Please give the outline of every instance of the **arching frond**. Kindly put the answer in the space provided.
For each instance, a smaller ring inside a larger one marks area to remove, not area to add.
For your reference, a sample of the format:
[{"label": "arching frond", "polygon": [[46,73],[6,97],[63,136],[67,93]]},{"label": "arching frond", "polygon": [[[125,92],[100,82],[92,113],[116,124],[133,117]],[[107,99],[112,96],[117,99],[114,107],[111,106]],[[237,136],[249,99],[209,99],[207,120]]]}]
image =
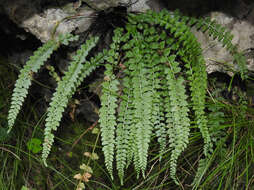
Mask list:
[{"label": "arching frond", "polygon": [[[43,146],[42,158],[46,166],[46,160],[51,149],[54,139],[54,135],[51,130],[56,130],[60,123],[64,110],[67,105],[69,99],[74,93],[83,78],[88,75],[96,68],[97,64],[91,64],[90,62],[86,62],[86,57],[91,49],[95,46],[97,41],[98,41],[98,37],[92,37],[83,45],[81,47],[77,52],[77,53],[73,58],[73,60],[65,73],[65,75],[59,83],[51,101],[50,106],[48,109],[44,133],[45,136]],[[84,61],[86,63],[83,65]]]},{"label": "arching frond", "polygon": [[21,70],[17,80],[15,84],[15,87],[13,91],[11,105],[8,116],[8,128],[9,126],[8,133],[11,130],[15,122],[17,116],[28,93],[28,90],[31,85],[31,82],[33,78],[33,74],[38,72],[38,71],[45,62],[50,56],[61,44],[68,45],[70,41],[72,41],[77,40],[78,36],[74,36],[70,34],[66,34],[64,35],[60,35],[60,36],[56,41],[54,40],[50,40],[41,47],[38,48],[34,53],[25,64],[24,68]]}]

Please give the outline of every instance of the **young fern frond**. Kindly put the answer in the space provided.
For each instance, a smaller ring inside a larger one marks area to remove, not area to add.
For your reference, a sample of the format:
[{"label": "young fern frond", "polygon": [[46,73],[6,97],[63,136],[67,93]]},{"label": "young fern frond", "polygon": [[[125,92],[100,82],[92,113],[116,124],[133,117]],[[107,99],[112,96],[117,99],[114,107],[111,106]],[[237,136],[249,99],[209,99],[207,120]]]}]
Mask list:
[{"label": "young fern frond", "polygon": [[[77,52],[77,53],[73,58],[73,60],[65,73],[65,75],[60,82],[59,82],[50,104],[50,106],[48,109],[45,127],[44,134],[45,135],[44,139],[42,155],[42,159],[47,167],[46,160],[48,156],[52,146],[54,139],[54,135],[51,130],[56,130],[60,123],[64,110],[68,103],[68,101],[74,93],[81,82],[81,79],[88,75],[96,68],[96,64],[92,64],[92,65],[88,62],[86,62],[86,57],[91,49],[95,46],[97,41],[98,41],[98,37],[92,37],[83,45],[81,47]],[[86,63],[83,65],[84,61]]]},{"label": "young fern frond", "polygon": [[64,34],[66,35],[61,35],[56,41],[54,40],[50,40],[40,47],[34,52],[34,55],[29,58],[24,67],[20,72],[18,79],[15,84],[15,88],[14,88],[12,96],[11,105],[8,116],[8,133],[9,133],[13,126],[15,122],[17,116],[28,93],[28,90],[32,83],[33,75],[33,74],[38,72],[38,71],[45,62],[51,55],[61,44],[68,45],[70,41],[72,41],[77,40],[78,36],[74,36],[70,34]]}]

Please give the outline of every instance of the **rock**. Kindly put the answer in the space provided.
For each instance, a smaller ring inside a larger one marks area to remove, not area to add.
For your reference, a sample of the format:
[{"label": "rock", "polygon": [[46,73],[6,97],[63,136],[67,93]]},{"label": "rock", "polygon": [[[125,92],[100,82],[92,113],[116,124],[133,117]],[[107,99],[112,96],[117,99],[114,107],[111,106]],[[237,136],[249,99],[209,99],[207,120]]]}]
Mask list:
[{"label": "rock", "polygon": [[[44,43],[51,38],[53,33],[57,35],[61,33],[71,32],[75,31],[76,34],[80,34],[86,31],[91,25],[98,10],[104,10],[118,6],[124,6],[128,7],[128,11],[145,11],[148,9],[152,9],[159,12],[164,6],[163,1],[157,0],[80,0],[78,4],[77,2],[64,1],[70,3],[65,5],[71,7],[72,11],[68,11],[63,7],[56,6],[52,7],[41,7],[43,0],[19,0],[5,1],[2,0],[2,7],[0,2],[0,10],[3,10],[9,17],[13,21],[19,26],[23,28],[28,32],[33,34]],[[233,43],[239,47],[239,50],[248,53],[248,69],[254,72],[254,53],[250,53],[249,51],[254,49],[254,28],[253,24],[254,16],[254,3],[244,0],[238,0],[237,6],[232,4],[232,9],[222,12],[215,11],[208,14],[219,23],[228,28],[234,35]],[[221,72],[225,72],[231,75],[234,73],[231,71],[237,69],[237,67],[232,61],[232,57],[216,40],[212,40],[210,37],[199,32],[194,32],[202,46],[207,64],[207,72],[212,73],[217,71]],[[199,5],[200,1],[196,0],[195,2]],[[166,5],[170,7],[170,2]],[[232,13],[231,15],[223,12]]]},{"label": "rock", "polygon": [[83,0],[81,1],[85,2],[92,7],[98,10],[103,10],[107,9],[111,7],[124,6],[128,7],[128,11],[137,12],[142,12],[148,10],[148,9],[159,10],[161,9],[161,1],[155,0],[112,0],[108,1],[102,0]]},{"label": "rock", "polygon": [[[3,9],[10,19],[28,32],[34,35],[43,42],[45,42],[51,38],[54,31],[56,36],[61,33],[72,32],[76,30],[77,34],[81,33],[85,31],[89,28],[92,23],[93,19],[92,18],[98,10],[103,10],[107,9],[111,7],[122,6],[128,6],[129,11],[144,11],[150,8],[158,9],[157,0],[113,0],[109,1],[103,0],[81,0],[87,3],[90,7],[84,4],[79,4],[76,11],[74,7],[77,4],[71,3],[67,4],[62,7],[50,7],[43,10],[39,10],[40,5],[42,0],[33,1],[31,0],[15,0],[11,1],[8,1],[0,4],[0,9]],[[71,11],[65,7],[73,7],[73,11]],[[1,4],[5,5],[1,7]]]},{"label": "rock", "polygon": [[[82,17],[69,12],[64,10],[64,7],[51,7],[43,10],[39,10],[40,5],[40,1],[20,0],[14,0],[10,2],[9,1],[5,3],[5,5],[1,7],[13,22],[14,22],[20,27],[24,28],[28,32],[34,35],[43,42],[48,41],[52,36],[54,32],[56,36],[61,33],[71,32],[78,28],[80,32],[82,32],[88,29],[92,22],[92,19],[88,18],[96,11],[90,8],[86,7],[81,10]],[[77,19],[71,19],[77,16]]]},{"label": "rock", "polygon": [[[220,72],[225,72],[231,76],[233,75],[232,70],[237,70],[237,66],[233,62],[233,58],[225,48],[223,48],[221,43],[216,40],[214,40],[206,34],[192,30],[198,39],[201,44],[207,65],[207,72],[212,73],[217,71]],[[247,19],[240,20],[237,18],[221,12],[211,12],[210,17],[215,20],[220,24],[226,27],[234,36],[232,43],[236,45],[240,51],[246,52],[248,50],[254,49],[254,26],[250,23],[254,18],[254,11],[249,15],[245,18]],[[254,71],[254,55],[249,54],[247,57],[248,68],[250,71]]]},{"label": "rock", "polygon": [[115,7],[118,6],[119,2],[119,0],[107,0],[109,1],[101,0],[81,0],[86,3],[91,7],[94,9],[99,10],[103,10],[107,9],[111,7]]}]

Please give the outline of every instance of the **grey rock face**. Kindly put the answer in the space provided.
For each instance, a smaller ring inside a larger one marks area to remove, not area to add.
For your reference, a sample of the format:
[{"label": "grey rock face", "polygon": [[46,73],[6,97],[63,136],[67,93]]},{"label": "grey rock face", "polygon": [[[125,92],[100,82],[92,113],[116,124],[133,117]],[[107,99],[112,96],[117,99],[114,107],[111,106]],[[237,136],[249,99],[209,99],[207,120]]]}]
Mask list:
[{"label": "grey rock face", "polygon": [[[71,32],[75,30],[79,33],[86,31],[92,23],[92,18],[96,11],[100,10],[104,10],[112,7],[129,5],[129,11],[144,11],[152,7],[147,4],[147,0],[85,0],[80,0],[79,4],[75,3],[70,3],[62,7],[53,7],[41,11],[37,9],[40,7],[40,1],[22,0],[14,0],[12,1],[7,1],[4,6],[0,6],[10,18],[13,21],[28,32],[32,33],[34,35],[43,42],[45,42],[51,38],[53,33],[57,36],[58,34],[62,33]],[[89,6],[83,3],[81,2],[86,2]],[[153,0],[151,1],[157,2]]]},{"label": "grey rock face", "polygon": [[40,12],[37,9],[36,4],[24,5],[23,4],[19,5],[20,4],[15,5],[15,3],[11,3],[9,6],[5,7],[5,10],[11,20],[18,24],[18,25],[34,35],[43,42],[45,42],[51,38],[54,32],[56,36],[61,33],[71,32],[78,28],[79,28],[81,32],[88,29],[91,23],[90,15],[94,13],[95,11],[89,8],[85,8],[81,10],[82,15],[82,19],[72,19],[71,14],[63,8],[49,8]]},{"label": "grey rock face", "polygon": [[[9,18],[27,31],[33,34],[44,43],[51,38],[53,33],[57,36],[57,34],[76,31],[74,32],[78,34],[82,33],[88,29],[92,23],[93,18],[98,10],[104,10],[111,7],[122,6],[127,6],[129,11],[136,11],[140,12],[148,9],[152,9],[159,12],[163,7],[162,1],[156,0],[80,0],[75,3],[71,3],[64,7],[53,7],[42,10],[38,10],[41,0],[13,0],[11,1],[5,1],[4,6],[0,6],[9,17]],[[209,15],[219,23],[227,27],[234,35],[233,43],[237,45],[241,51],[246,51],[246,55],[248,56],[248,69],[254,72],[254,53],[250,52],[254,49],[254,28],[253,24],[254,16],[254,4],[249,4],[246,6],[243,1],[239,0],[239,6],[235,6],[234,10],[232,10],[234,17],[222,12],[211,12]],[[217,71],[221,72],[225,72],[232,75],[232,70],[236,70],[237,66],[232,61],[232,57],[216,40],[212,40],[208,35],[193,31],[201,44],[207,64],[207,72],[210,73]],[[67,7],[71,8],[71,11],[65,8]]]},{"label": "grey rock face", "polygon": [[[240,51],[245,52],[254,48],[254,27],[250,21],[254,19],[254,10],[253,13],[247,16],[247,19],[240,20],[234,17],[221,12],[214,12],[210,13],[210,17],[227,28],[234,36],[232,43],[236,45]],[[233,74],[232,70],[237,70],[237,66],[233,62],[233,58],[226,49],[222,47],[222,44],[213,39],[206,34],[202,34],[201,32],[193,31],[201,44],[206,61],[207,65],[207,72],[212,73],[216,71],[221,72],[225,72],[230,75]],[[253,66],[254,59],[253,61],[254,56],[251,56],[251,54],[249,51],[249,56],[247,56],[248,69],[254,72],[254,64]]]}]

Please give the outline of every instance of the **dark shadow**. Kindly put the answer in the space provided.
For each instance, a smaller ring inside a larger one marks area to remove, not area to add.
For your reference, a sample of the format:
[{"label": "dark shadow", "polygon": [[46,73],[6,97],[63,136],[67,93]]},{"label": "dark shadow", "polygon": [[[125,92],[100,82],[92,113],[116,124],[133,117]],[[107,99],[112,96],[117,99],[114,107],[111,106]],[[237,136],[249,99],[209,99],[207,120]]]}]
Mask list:
[{"label": "dark shadow", "polygon": [[228,14],[232,15],[235,14],[231,11],[238,6],[239,6],[239,0],[179,0],[175,1],[163,0],[165,4],[169,5],[167,6],[169,10],[174,10],[178,9],[182,12],[188,15],[193,16],[201,16],[207,14],[208,12],[215,11],[222,11]]},{"label": "dark shadow", "polygon": [[[253,0],[179,0],[175,1],[169,0],[158,0],[159,4],[165,5],[169,10],[174,10],[178,9],[185,14],[192,16],[200,16],[205,15],[212,11],[222,11],[228,14],[238,18],[243,18],[247,15],[254,11],[254,4]],[[69,3],[73,2],[77,2],[79,0],[10,0],[8,1],[4,0],[0,0],[0,11],[4,14],[11,15],[12,20],[14,20],[17,24],[29,18],[35,14],[40,14],[46,9],[54,7],[62,7]],[[254,19],[248,21],[254,24]],[[239,10],[243,10],[240,12],[245,12],[239,15]],[[124,4],[120,6],[129,6],[128,4],[124,5]],[[137,2],[133,0],[134,3]]]},{"label": "dark shadow", "polygon": [[[182,12],[189,15],[194,16],[199,16],[204,15],[211,11],[222,11],[233,16],[237,16],[233,10],[240,8],[244,8],[248,9],[248,6],[253,5],[253,0],[179,0],[175,1],[169,0],[158,0],[162,5],[166,5],[169,10],[173,10],[178,9]],[[16,14],[20,17],[16,19],[22,21],[30,17],[34,14],[40,14],[46,9],[54,7],[62,7],[67,4],[72,2],[76,2],[78,0],[10,0],[8,1],[4,0],[0,0],[0,11],[2,10],[10,15],[13,15],[14,20]]]},{"label": "dark shadow", "polygon": [[38,47],[41,46],[41,42],[33,35],[25,31],[24,29],[20,28],[14,23],[5,15],[0,15],[0,44],[1,42],[0,49],[0,55],[5,56],[10,56],[12,52],[25,52],[23,51],[27,49],[30,50],[34,50]]},{"label": "dark shadow", "polygon": [[234,93],[233,89],[236,88],[240,89],[242,92],[246,92],[247,88],[246,87],[246,81],[243,81],[239,75],[235,75],[234,77],[231,77],[225,73],[218,72],[214,72],[214,73],[208,75],[209,82],[209,86],[216,86],[216,89],[220,89],[221,91],[221,96],[226,99],[231,100]]},{"label": "dark shadow", "polygon": [[10,15],[13,21],[14,19],[16,23],[20,23],[25,20],[31,17],[35,14],[39,14],[43,12],[46,9],[56,7],[62,7],[67,4],[72,2],[76,2],[78,0],[12,0],[8,1],[4,0],[0,0],[0,11],[4,14]]}]

